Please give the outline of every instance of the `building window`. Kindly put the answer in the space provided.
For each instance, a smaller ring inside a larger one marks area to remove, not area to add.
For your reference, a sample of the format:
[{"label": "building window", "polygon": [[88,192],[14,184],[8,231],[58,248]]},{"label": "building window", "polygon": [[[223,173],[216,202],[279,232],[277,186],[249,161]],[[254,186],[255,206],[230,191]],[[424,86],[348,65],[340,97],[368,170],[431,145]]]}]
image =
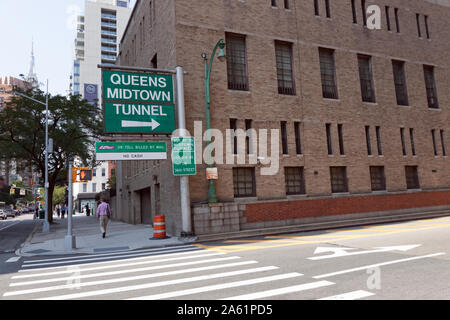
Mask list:
[{"label": "building window", "polygon": [[330,171],[331,183],[332,193],[339,193],[348,192],[348,185],[346,171],[346,167],[330,167]]},{"label": "building window", "polygon": [[405,173],[406,177],[407,189],[419,189],[420,187],[418,173],[418,167],[416,166],[405,166]]},{"label": "building window", "polygon": [[87,191],[87,184],[83,184],[83,193],[86,193]]},{"label": "building window", "polygon": [[288,153],[288,146],[287,129],[287,125],[286,121],[282,121],[281,124],[281,131],[282,147],[282,151],[284,155],[287,155]]},{"label": "building window", "polygon": [[103,192],[106,188],[106,184],[104,183],[102,183],[102,190]]},{"label": "building window", "polygon": [[367,148],[367,152],[370,157],[372,154],[371,140],[370,135],[370,126],[365,126],[366,142]]},{"label": "building window", "polygon": [[237,147],[238,149],[237,143],[237,139],[236,132],[235,132],[237,129],[237,119],[230,119],[230,128],[232,131],[232,138],[233,138],[232,142],[233,150],[233,154],[235,155],[239,154],[238,153]]},{"label": "building window", "polygon": [[295,95],[295,86],[293,70],[292,48],[292,44],[290,43],[276,41],[275,44],[276,58],[277,72],[278,86],[278,90],[279,94]]},{"label": "building window", "polygon": [[284,0],[284,8],[288,10],[290,9],[290,4],[289,0]]},{"label": "building window", "polygon": [[302,167],[285,167],[285,179],[286,193],[287,195],[304,194],[306,193],[305,189],[304,174],[304,168]]},{"label": "building window", "polygon": [[446,153],[445,141],[444,134],[444,130],[440,130],[440,135],[442,150],[443,156],[444,156],[448,155]]},{"label": "building window", "polygon": [[96,188],[97,184],[95,183],[93,183],[92,186],[92,192],[95,193],[97,192]]},{"label": "building window", "polygon": [[314,8],[315,14],[316,16],[320,16],[320,13],[319,4],[318,0],[314,0]]},{"label": "building window", "polygon": [[228,88],[234,90],[239,90],[248,91],[249,89],[247,71],[246,43],[245,36],[232,34],[226,34],[226,38],[227,62],[228,84]]},{"label": "building window", "polygon": [[326,17],[329,18],[331,18],[331,11],[330,4],[330,0],[325,0],[326,13]]},{"label": "building window", "polygon": [[404,132],[404,128],[400,128],[400,132],[402,148],[402,153],[405,157],[407,155],[406,148],[405,136]]},{"label": "building window", "polygon": [[386,19],[387,29],[389,31],[391,31],[390,16],[390,8],[389,6],[385,6]]},{"label": "building window", "polygon": [[339,141],[340,155],[345,155],[344,143],[343,130],[343,124],[338,124],[338,135]]},{"label": "building window", "polygon": [[405,64],[403,61],[399,61],[393,60],[392,62],[393,66],[393,70],[395,86],[397,102],[398,105],[402,105],[407,106],[408,104],[408,99],[406,82],[405,69]]},{"label": "building window", "polygon": [[357,0],[351,0],[352,11],[353,21],[354,24],[357,24],[357,19],[356,6],[355,1]]},{"label": "building window", "polygon": [[381,136],[381,128],[378,126],[376,126],[376,135],[377,141],[378,155],[381,156],[383,155],[382,143]]},{"label": "building window", "polygon": [[295,134],[296,150],[297,155],[302,155],[302,151],[301,136],[300,126],[300,122],[295,122],[294,125]]},{"label": "building window", "polygon": [[416,21],[417,27],[418,37],[420,38],[422,37],[421,33],[420,20],[420,14],[416,14]]},{"label": "building window", "polygon": [[438,152],[436,140],[436,130],[434,129],[432,130],[431,131],[432,139],[434,154],[436,156],[438,156]]},{"label": "building window", "polygon": [[152,68],[157,69],[158,67],[157,54],[155,54],[152,59],[151,62],[151,64]]},{"label": "building window", "polygon": [[415,156],[416,156],[415,142],[414,135],[414,129],[412,128],[410,128],[410,137],[411,145],[412,155]]},{"label": "building window", "polygon": [[277,7],[277,5],[276,0],[271,0],[271,6],[273,7]]},{"label": "building window", "polygon": [[436,85],[435,83],[434,68],[433,66],[428,66],[424,65],[424,75],[426,88],[428,104],[429,108],[439,108]]},{"label": "building window", "polygon": [[358,55],[358,62],[359,68],[360,82],[362,97],[363,102],[369,102],[376,103],[373,81],[372,69],[371,58],[370,56]]},{"label": "building window", "polygon": [[234,198],[245,197],[252,197],[256,196],[255,175],[255,168],[233,168]]},{"label": "building window", "polygon": [[363,25],[366,26],[367,26],[367,22],[366,7],[366,2],[365,0],[361,0],[361,4],[363,20]]},{"label": "building window", "polygon": [[117,2],[117,6],[122,7],[123,7],[127,8],[128,6],[128,5],[127,1],[120,1],[118,0]]},{"label": "building window", "polygon": [[93,170],[93,177],[96,177],[96,171],[98,170],[94,169]]},{"label": "building window", "polygon": [[102,168],[102,177],[105,177],[106,175],[106,169],[104,168]]},{"label": "building window", "polygon": [[332,139],[331,134],[331,124],[326,124],[326,133],[327,141],[328,155],[333,155]]},{"label": "building window", "polygon": [[323,48],[319,48],[320,67],[322,84],[323,98],[338,99],[337,87],[336,82],[335,67],[334,50],[325,49]]},{"label": "building window", "polygon": [[426,31],[427,39],[430,39],[430,34],[429,30],[428,17],[427,15],[424,16]]},{"label": "building window", "polygon": [[251,131],[249,131],[252,127],[252,120],[248,119],[245,120],[246,138],[246,150],[247,154],[252,154],[253,152],[252,147],[250,143],[250,139]]},{"label": "building window", "polygon": [[379,191],[386,190],[386,185],[384,167],[382,166],[372,166],[370,167],[371,185],[372,191]]},{"label": "building window", "polygon": [[396,28],[397,33],[400,33],[399,15],[399,9],[397,8],[395,8],[394,11],[395,16]]}]

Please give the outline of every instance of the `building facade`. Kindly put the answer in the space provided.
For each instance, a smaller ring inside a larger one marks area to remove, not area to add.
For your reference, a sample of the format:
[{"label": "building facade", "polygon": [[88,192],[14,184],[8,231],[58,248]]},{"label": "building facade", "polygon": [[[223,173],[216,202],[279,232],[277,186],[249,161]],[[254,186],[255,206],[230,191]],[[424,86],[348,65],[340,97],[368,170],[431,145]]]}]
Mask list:
[{"label": "building facade", "polygon": [[[450,51],[450,1],[394,0],[358,1],[296,0],[213,0],[206,3],[200,0],[154,0],[137,2],[121,42],[118,65],[170,69],[182,65],[187,72],[185,79],[186,123],[192,135],[196,132],[196,121],[201,123],[200,135],[196,134],[197,160],[201,160],[206,143],[202,136],[206,127],[203,52],[209,56],[219,39],[225,39],[227,60],[224,64],[215,59],[211,77],[211,127],[221,131],[234,163],[215,163],[219,173],[215,185],[219,204],[208,204],[208,185],[205,160],[197,166],[198,175],[190,177],[190,192],[195,234],[221,233],[255,228],[292,225],[310,218],[358,213],[377,213],[421,207],[450,207],[450,120],[449,115]],[[117,162],[117,218],[134,223],[144,223],[160,212],[166,216],[167,229],[172,235],[181,232],[179,180],[171,174],[171,160]],[[280,146],[276,150],[262,156],[247,138],[240,145],[233,135],[226,139],[226,130],[236,131],[254,129],[260,139],[261,129],[274,130],[270,135]],[[236,154],[242,151],[246,161],[239,165]],[[270,166],[277,166],[275,174],[262,174]],[[373,14],[366,12],[368,5],[377,5]],[[170,146],[170,137],[159,137],[164,141]]]}]

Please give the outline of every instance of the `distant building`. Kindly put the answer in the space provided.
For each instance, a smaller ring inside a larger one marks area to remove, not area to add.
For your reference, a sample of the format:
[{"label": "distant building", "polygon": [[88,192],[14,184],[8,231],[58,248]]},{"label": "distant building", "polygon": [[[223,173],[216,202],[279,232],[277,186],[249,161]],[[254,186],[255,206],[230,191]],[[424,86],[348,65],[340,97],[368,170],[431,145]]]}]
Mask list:
[{"label": "distant building", "polygon": [[[26,185],[31,186],[33,179],[36,183],[37,179],[36,173],[33,170],[31,164],[24,161],[7,160],[2,154],[0,149],[0,177],[3,177],[4,183],[9,186],[12,181],[22,181]],[[30,82],[15,78],[15,77],[7,76],[9,77],[0,77],[0,89],[1,89],[7,92],[0,92],[0,111],[6,107],[6,103],[10,101],[12,96],[11,93],[7,93],[15,88],[19,88],[23,90],[30,88]],[[32,54],[32,59],[34,62],[34,57]],[[33,79],[37,79],[34,75]]]}]

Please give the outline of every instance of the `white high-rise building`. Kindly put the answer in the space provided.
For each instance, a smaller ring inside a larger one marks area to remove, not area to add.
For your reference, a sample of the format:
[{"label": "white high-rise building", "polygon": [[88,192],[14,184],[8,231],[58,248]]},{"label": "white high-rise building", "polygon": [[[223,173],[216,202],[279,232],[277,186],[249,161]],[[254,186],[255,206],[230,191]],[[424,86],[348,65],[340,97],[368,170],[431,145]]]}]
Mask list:
[{"label": "white high-rise building", "polygon": [[[119,50],[118,46],[131,14],[130,0],[85,0],[84,14],[77,17],[77,30],[76,37],[74,41],[74,55],[71,88],[73,94],[79,94],[85,99],[95,105],[96,101],[101,108],[101,71],[98,67],[99,64],[114,64]],[[100,167],[94,168],[95,174],[92,181],[84,184],[78,183],[74,184],[73,189],[73,196],[77,200],[75,204],[78,209],[82,208],[88,202],[93,209],[95,193],[105,190],[109,176],[109,166],[108,162],[103,162]]]},{"label": "white high-rise building", "polygon": [[71,91],[75,94],[80,94],[86,99],[92,102],[96,100],[101,100],[100,87],[101,89],[101,74],[98,64],[114,64],[118,53],[118,47],[121,38],[126,27],[131,13],[130,0],[85,0],[85,13],[77,17],[77,32],[74,44],[74,60]]}]

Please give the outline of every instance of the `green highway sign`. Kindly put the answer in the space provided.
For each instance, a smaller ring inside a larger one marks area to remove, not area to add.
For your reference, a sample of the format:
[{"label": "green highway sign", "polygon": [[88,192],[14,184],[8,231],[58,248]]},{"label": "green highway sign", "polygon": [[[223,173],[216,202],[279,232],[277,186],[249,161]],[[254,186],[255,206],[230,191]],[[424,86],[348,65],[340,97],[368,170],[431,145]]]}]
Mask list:
[{"label": "green highway sign", "polygon": [[175,111],[173,105],[159,105],[126,103],[104,102],[105,132],[124,132],[147,133],[172,133],[175,129]]},{"label": "green highway sign", "polygon": [[103,70],[103,98],[105,125],[105,133],[138,133],[171,134],[175,129],[175,120],[174,89],[172,76],[168,75]]},{"label": "green highway sign", "polygon": [[96,142],[96,161],[132,160],[167,160],[167,147],[165,142]]},{"label": "green highway sign", "polygon": [[141,73],[134,73],[115,71],[109,71],[105,70],[103,73],[103,99],[106,101],[137,101],[151,103],[159,103],[174,104],[174,92],[172,76],[166,75],[149,74]]},{"label": "green highway sign", "polygon": [[196,175],[197,173],[195,161],[195,137],[177,137],[172,139],[172,151],[173,173],[175,176],[179,176]]}]

